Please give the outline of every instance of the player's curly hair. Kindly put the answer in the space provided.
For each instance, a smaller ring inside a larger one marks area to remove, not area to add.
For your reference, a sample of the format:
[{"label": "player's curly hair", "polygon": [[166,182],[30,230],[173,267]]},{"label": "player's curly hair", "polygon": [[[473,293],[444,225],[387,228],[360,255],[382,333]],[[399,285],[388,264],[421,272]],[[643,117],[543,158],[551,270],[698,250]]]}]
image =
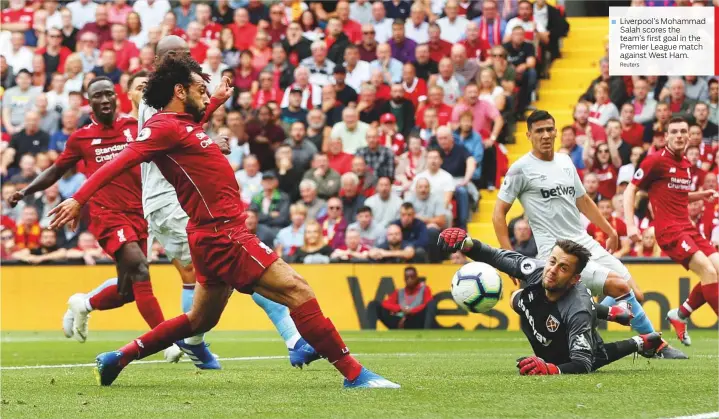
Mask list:
[{"label": "player's curly hair", "polygon": [[183,55],[168,55],[162,61],[154,73],[149,77],[143,97],[146,103],[150,106],[156,109],[161,109],[168,105],[174,96],[174,88],[178,83],[188,89],[192,81],[192,72],[202,76],[202,70],[200,64],[189,56]]}]

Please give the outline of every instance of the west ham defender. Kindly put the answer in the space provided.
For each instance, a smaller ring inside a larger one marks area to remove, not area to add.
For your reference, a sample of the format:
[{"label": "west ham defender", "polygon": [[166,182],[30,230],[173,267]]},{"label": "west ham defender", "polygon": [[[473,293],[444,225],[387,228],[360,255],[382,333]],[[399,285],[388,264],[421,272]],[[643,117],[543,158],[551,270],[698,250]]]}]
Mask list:
[{"label": "west ham defender", "polygon": [[[631,326],[641,334],[649,334],[655,331],[635,295],[631,275],[623,264],[588,235],[581,222],[579,213],[582,213],[608,236],[607,245],[611,251],[617,250],[618,234],[602,215],[595,204],[587,195],[576,170],[568,155],[553,152],[556,135],[555,120],[548,112],[539,110],[532,113],[527,120],[527,138],[532,142],[532,151],[521,158],[511,166],[500,189],[493,216],[494,229],[502,248],[510,249],[506,216],[514,201],[519,199],[529,220],[539,251],[538,258],[543,259],[548,257],[557,239],[568,239],[580,244],[591,251],[593,257],[582,272],[582,282],[595,296],[608,295],[601,303],[612,306],[617,301],[628,302],[635,315]],[[686,358],[685,354],[665,344],[657,353],[658,358]]]},{"label": "west ham defender", "polygon": [[[143,217],[141,198],[141,184],[139,168],[134,168],[112,178],[107,187],[97,193],[89,202],[90,230],[95,236],[106,253],[115,258],[119,280],[88,299],[83,293],[72,296],[68,303],[75,315],[72,333],[79,341],[84,342],[87,336],[87,313],[92,310],[108,310],[120,307],[134,300],[140,313],[152,329],[164,321],[161,309],[153,293],[146,256],[147,224]],[[57,182],[65,172],[75,166],[81,160],[85,162],[89,176],[112,160],[129,144],[134,142],[137,132],[137,121],[129,116],[116,114],[116,95],[113,82],[108,77],[97,77],[88,84],[88,97],[92,111],[92,122],[72,134],[69,138],[65,149],[52,166],[39,175],[32,183],[11,198],[11,205],[15,204],[26,196],[45,189]]]},{"label": "west ham defender", "polygon": [[345,376],[345,387],[395,388],[399,386],[366,369],[351,355],[332,323],[323,314],[311,289],[304,279],[244,227],[244,208],[231,167],[216,145],[206,135],[199,124],[208,105],[205,85],[199,63],[184,55],[166,57],[149,80],[144,96],[147,105],[163,110],[149,120],[135,141],[107,166],[89,179],[74,196],[54,209],[52,227],[57,228],[71,222],[75,227],[82,207],[95,192],[119,174],[143,162],[153,161],[177,192],[179,201],[190,219],[187,227],[190,249],[198,280],[192,308],[188,313],[167,321],[117,351],[100,354],[97,358],[96,376],[101,385],[110,385],[128,363],[160,351],[176,341],[212,329],[219,319],[233,288],[244,293],[256,292],[290,309],[292,317],[301,335],[323,356]]},{"label": "west ham defender", "polygon": [[669,121],[665,135],[667,142],[664,149],[646,158],[635,173],[632,182],[624,192],[624,202],[625,218],[629,237],[635,241],[639,240],[640,233],[634,220],[634,206],[637,189],[647,190],[654,214],[655,231],[658,245],[671,259],[700,276],[700,283],[693,288],[687,300],[677,309],[671,309],[666,316],[674,328],[679,339],[685,345],[691,345],[691,340],[686,330],[687,320],[691,313],[706,302],[717,313],[719,301],[717,279],[719,268],[719,254],[714,246],[700,234],[689,218],[688,203],[703,199],[714,201],[718,193],[713,190],[692,192],[691,164],[683,154],[689,139],[689,126],[685,119],[674,118]]},{"label": "west ham defender", "polygon": [[451,228],[443,231],[439,236],[438,245],[445,252],[461,251],[475,261],[483,262],[521,281],[523,288],[514,292],[510,299],[512,307],[520,316],[522,330],[532,346],[535,355],[516,360],[520,375],[582,374],[592,372],[625,356],[635,353],[651,358],[662,343],[661,334],[656,332],[620,341],[605,344],[596,329],[596,321],[600,317],[598,312],[608,308],[595,304],[588,289],[579,280],[592,255],[588,249],[570,240],[556,240],[546,260],[533,259],[512,251],[495,249],[469,237],[463,229]]}]

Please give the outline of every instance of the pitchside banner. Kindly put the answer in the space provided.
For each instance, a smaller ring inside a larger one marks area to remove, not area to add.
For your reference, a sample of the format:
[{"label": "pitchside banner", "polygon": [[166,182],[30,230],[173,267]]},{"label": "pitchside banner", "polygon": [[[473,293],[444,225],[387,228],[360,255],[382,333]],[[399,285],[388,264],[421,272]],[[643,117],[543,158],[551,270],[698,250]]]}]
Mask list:
[{"label": "pitchside banner", "polygon": [[609,58],[610,76],[681,76],[685,75],[706,76],[719,75],[719,54],[717,50],[719,39],[719,7],[610,7],[609,18]]},{"label": "pitchside banner", "polygon": [[[116,276],[115,268],[110,265],[98,266],[2,266],[0,330],[48,331],[55,330],[61,333],[61,321],[68,297],[77,292],[90,290],[108,278]],[[371,301],[381,301],[397,287],[403,287],[403,265],[349,265],[294,265],[295,269],[308,280],[315,292],[324,312],[340,330],[382,329],[368,309]],[[450,294],[450,281],[458,267],[454,265],[417,265],[420,277],[425,278],[433,293],[438,306],[436,320],[439,327],[472,330],[492,329],[503,330],[519,330],[519,317],[509,307],[509,296],[516,288],[508,278],[504,276],[504,296],[494,310],[485,314],[469,314],[457,308]],[[669,331],[669,324],[664,318],[668,310],[684,301],[698,278],[675,264],[629,264],[630,271],[644,293],[646,312],[655,326],[660,325],[662,330]],[[274,330],[272,326],[262,310],[255,305],[248,295],[234,293],[216,330]],[[173,265],[152,265],[151,270],[153,288],[167,319],[179,314],[181,285],[179,277]],[[138,313],[134,303],[118,309],[104,312],[93,312],[90,322],[91,330],[145,330],[147,326]],[[717,317],[709,307],[702,307],[691,317],[692,327],[717,329]],[[621,326],[610,323],[609,330],[629,330]]]}]

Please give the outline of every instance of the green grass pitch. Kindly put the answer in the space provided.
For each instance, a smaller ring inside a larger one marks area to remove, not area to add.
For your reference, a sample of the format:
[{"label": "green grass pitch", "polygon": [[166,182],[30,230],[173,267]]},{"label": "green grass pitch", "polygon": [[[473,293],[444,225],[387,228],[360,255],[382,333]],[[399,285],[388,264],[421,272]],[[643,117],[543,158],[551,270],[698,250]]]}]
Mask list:
[{"label": "green grass pitch", "polygon": [[[291,369],[285,348],[275,333],[212,332],[208,337],[212,350],[225,359],[222,371],[200,371],[186,361],[177,365],[165,364],[157,354],[149,359],[152,363],[134,364],[126,369],[111,388],[97,387],[90,365],[97,353],[118,348],[137,334],[132,332],[106,333],[91,331],[88,343],[80,344],[57,333],[2,333],[1,358],[2,400],[0,416],[4,418],[221,418],[244,417],[279,418],[460,418],[483,417],[520,418],[664,418],[718,411],[718,332],[693,332],[693,347],[684,348],[691,358],[687,361],[651,360],[628,357],[595,373],[581,376],[519,377],[515,364],[516,358],[530,354],[529,345],[519,332],[478,331],[354,332],[343,334],[349,347],[367,367],[402,385],[401,390],[343,390],[341,378],[327,362],[319,361],[302,370]],[[627,338],[630,333],[605,333],[605,341]],[[33,364],[42,368],[12,369]]]}]

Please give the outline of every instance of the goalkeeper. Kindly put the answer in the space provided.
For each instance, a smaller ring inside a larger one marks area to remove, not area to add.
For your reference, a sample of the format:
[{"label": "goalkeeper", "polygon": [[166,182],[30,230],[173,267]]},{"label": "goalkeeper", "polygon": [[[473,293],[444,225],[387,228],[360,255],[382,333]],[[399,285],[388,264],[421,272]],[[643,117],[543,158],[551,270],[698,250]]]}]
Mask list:
[{"label": "goalkeeper", "polygon": [[645,357],[651,357],[662,343],[661,334],[656,332],[606,344],[602,340],[596,329],[597,318],[628,324],[632,316],[623,308],[616,306],[610,308],[595,304],[588,289],[579,282],[581,273],[592,255],[586,248],[570,240],[558,240],[546,261],[529,258],[515,252],[497,249],[470,238],[464,230],[457,228],[448,228],[440,234],[437,245],[441,251],[450,252],[461,251],[474,261],[486,263],[494,268],[520,280],[523,288],[512,293],[511,306],[520,316],[522,330],[531,344],[534,355],[518,359],[517,364],[520,375],[541,375],[589,373],[630,354],[637,353]]}]

